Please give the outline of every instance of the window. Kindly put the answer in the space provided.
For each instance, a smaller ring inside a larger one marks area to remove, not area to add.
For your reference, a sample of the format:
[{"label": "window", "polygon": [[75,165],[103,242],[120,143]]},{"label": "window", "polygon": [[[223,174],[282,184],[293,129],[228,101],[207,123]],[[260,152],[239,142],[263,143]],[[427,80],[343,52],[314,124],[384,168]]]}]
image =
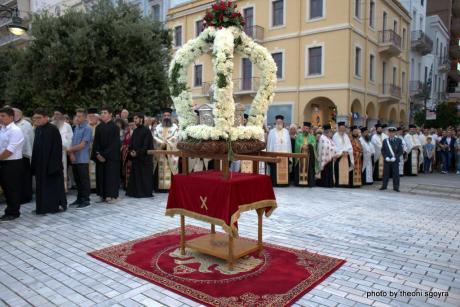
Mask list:
[{"label": "window", "polygon": [[160,21],[160,5],[158,4],[154,5],[153,5],[151,9],[151,16],[154,21]]},{"label": "window", "polygon": [[398,33],[398,30],[397,32],[398,28],[397,21],[395,20],[394,19],[393,30],[395,33]]},{"label": "window", "polygon": [[178,47],[182,45],[182,26],[176,26],[174,29],[174,43],[176,47]]},{"label": "window", "polygon": [[394,87],[397,83],[397,68],[395,67],[393,67],[392,83],[392,84]]},{"label": "window", "polygon": [[274,0],[276,1],[272,1],[272,27],[281,26],[284,24],[284,0]]},{"label": "window", "polygon": [[375,81],[375,56],[371,54],[370,57],[369,66],[370,64],[369,71],[369,77],[371,81]]},{"label": "window", "polygon": [[196,37],[198,37],[203,30],[203,20],[198,20],[200,21],[196,21],[195,29]]},{"label": "window", "polygon": [[402,72],[401,79],[401,88],[403,94],[405,91],[406,73],[404,72]]},{"label": "window", "polygon": [[385,12],[383,12],[382,26],[382,30],[385,31],[387,28],[387,13]]},{"label": "window", "polygon": [[355,50],[355,76],[361,76],[361,49],[360,47],[356,47]]},{"label": "window", "polygon": [[312,19],[324,17],[323,6],[323,0],[309,0],[310,2],[310,7],[309,18]]},{"label": "window", "polygon": [[252,7],[248,7],[250,8],[245,8],[243,11],[243,16],[246,23],[244,27],[244,30],[247,35],[252,38],[254,38],[254,8]]},{"label": "window", "polygon": [[252,75],[253,77],[252,70],[252,63],[249,58],[243,58],[242,61],[242,79],[241,90],[251,90],[252,88]]},{"label": "window", "polygon": [[354,13],[356,18],[360,19],[361,17],[361,0],[355,0],[355,13]]},{"label": "window", "polygon": [[196,64],[194,68],[194,87],[200,87],[202,86],[202,82],[203,66],[202,64]]},{"label": "window", "polygon": [[283,54],[282,52],[278,52],[276,53],[272,53],[272,56],[277,66],[277,78],[279,79],[283,79]]},{"label": "window", "polygon": [[292,105],[290,104],[274,104],[276,105],[271,105],[268,107],[267,118],[267,125],[272,126],[274,126],[275,120],[276,115],[280,114],[284,116],[284,123],[288,125],[293,122],[292,119]]},{"label": "window", "polygon": [[422,7],[424,6],[424,0],[420,0],[422,1],[420,2]]},{"label": "window", "polygon": [[385,94],[386,90],[386,62],[382,62],[382,94]]},{"label": "window", "polygon": [[369,20],[369,26],[373,28],[374,28],[375,20],[375,1],[371,0],[370,3]]},{"label": "window", "polygon": [[439,53],[439,38],[437,38],[436,41],[436,55],[440,54]]},{"label": "window", "polygon": [[321,75],[322,73],[322,48],[323,47],[320,46],[316,47],[312,47],[308,49],[308,75]]},{"label": "window", "polygon": [[405,49],[406,43],[406,30],[407,29],[403,28],[403,32],[401,33],[403,33],[402,38],[402,48]]}]

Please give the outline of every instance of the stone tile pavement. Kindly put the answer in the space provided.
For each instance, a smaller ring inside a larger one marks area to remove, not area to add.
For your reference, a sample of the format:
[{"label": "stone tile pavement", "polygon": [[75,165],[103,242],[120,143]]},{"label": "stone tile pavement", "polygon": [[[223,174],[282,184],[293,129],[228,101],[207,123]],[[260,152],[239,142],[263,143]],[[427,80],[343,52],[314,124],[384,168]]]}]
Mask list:
[{"label": "stone tile pavement", "polygon": [[[279,207],[265,223],[265,241],[346,259],[346,264],[297,302],[296,306],[460,306],[460,204],[457,200],[399,193],[361,189],[292,188],[276,189]],[[138,200],[126,198],[114,205],[96,204],[82,210],[72,209],[56,215],[36,216],[32,214],[33,204],[23,205],[23,216],[16,221],[0,224],[0,306],[193,306],[199,304],[98,261],[86,255],[87,252],[170,229],[178,226],[180,220],[163,216],[167,195],[160,194],[151,199]],[[256,237],[255,213],[245,213],[239,223],[242,235]],[[188,220],[193,224],[207,226],[199,222]],[[73,201],[75,196],[69,196],[69,201]]]}]

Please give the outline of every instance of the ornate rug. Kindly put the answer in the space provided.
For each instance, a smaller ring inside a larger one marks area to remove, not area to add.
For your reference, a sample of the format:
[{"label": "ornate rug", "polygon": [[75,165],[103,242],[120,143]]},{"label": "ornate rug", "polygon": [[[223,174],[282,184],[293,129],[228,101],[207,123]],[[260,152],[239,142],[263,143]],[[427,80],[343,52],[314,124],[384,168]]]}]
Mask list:
[{"label": "ornate rug", "polygon": [[[346,261],[339,259],[295,249],[264,243],[264,250],[260,258],[256,253],[242,258],[236,263],[233,271],[229,271],[225,261],[186,249],[186,255],[182,256],[179,249],[180,228],[168,231],[89,253],[89,255],[106,263],[205,305],[212,306],[289,306],[339,268]],[[192,239],[204,234],[209,234],[209,229],[187,225],[187,239]]]}]

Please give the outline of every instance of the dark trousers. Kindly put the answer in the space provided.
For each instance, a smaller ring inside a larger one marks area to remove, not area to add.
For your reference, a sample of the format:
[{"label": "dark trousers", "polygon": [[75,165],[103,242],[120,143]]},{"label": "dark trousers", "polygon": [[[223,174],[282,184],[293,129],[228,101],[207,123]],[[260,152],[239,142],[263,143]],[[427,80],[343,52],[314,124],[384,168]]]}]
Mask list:
[{"label": "dark trousers", "polygon": [[23,162],[21,158],[17,160],[8,160],[0,161],[0,185],[2,188],[5,195],[7,206],[5,210],[5,215],[8,215],[18,217],[20,216],[20,210],[22,186],[22,176]]},{"label": "dark trousers", "polygon": [[424,173],[427,174],[430,172],[430,168],[432,161],[432,157],[431,159],[426,157],[425,156],[423,165],[424,169]]},{"label": "dark trousers", "polygon": [[91,186],[90,188],[89,163],[83,163],[81,164],[73,164],[72,169],[75,181],[77,188],[77,201],[81,203],[84,202],[89,202],[90,198]]},{"label": "dark trousers", "polygon": [[392,176],[393,182],[393,188],[395,189],[399,189],[400,184],[399,167],[399,162],[398,160],[394,162],[390,162],[384,161],[383,178],[382,188],[387,188],[390,176]]},{"label": "dark trousers", "polygon": [[448,151],[441,151],[442,157],[442,170],[446,172],[448,172],[450,168],[452,159],[452,152]]}]

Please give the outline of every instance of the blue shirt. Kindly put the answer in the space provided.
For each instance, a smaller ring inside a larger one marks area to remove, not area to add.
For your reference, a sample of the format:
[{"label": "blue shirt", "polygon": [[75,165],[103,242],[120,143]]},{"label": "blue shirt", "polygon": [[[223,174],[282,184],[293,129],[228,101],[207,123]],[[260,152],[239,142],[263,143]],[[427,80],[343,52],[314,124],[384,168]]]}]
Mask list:
[{"label": "blue shirt", "polygon": [[90,144],[92,141],[92,130],[85,121],[83,124],[76,126],[74,132],[72,140],[72,146],[77,145],[84,141],[86,141],[85,147],[82,150],[74,152],[76,160],[72,164],[84,164],[89,163],[90,152]]}]

